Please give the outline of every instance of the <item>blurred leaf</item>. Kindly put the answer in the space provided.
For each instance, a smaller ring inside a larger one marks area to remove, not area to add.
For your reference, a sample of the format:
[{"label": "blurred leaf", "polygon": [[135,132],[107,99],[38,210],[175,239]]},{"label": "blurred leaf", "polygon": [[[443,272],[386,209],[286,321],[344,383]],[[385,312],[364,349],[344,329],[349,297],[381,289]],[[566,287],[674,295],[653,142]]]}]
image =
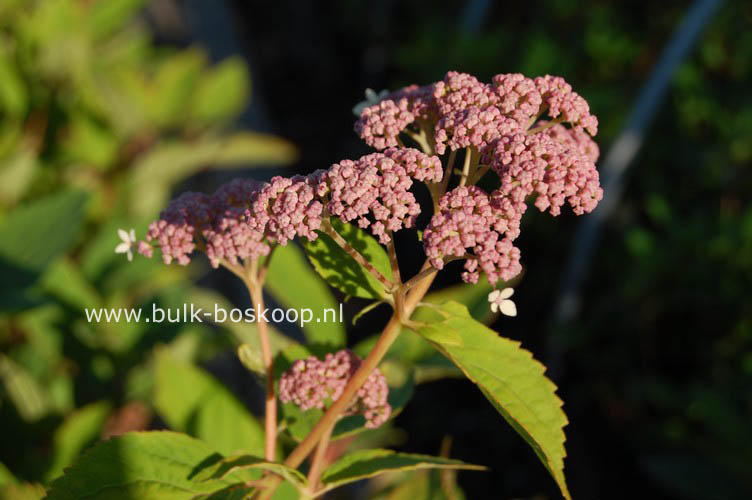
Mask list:
[{"label": "blurred leaf", "polygon": [[439,476],[440,471],[423,470],[410,473],[405,475],[402,481],[385,494],[380,494],[374,497],[373,500],[465,500],[465,495],[455,483],[451,485],[451,496],[448,496],[445,492]]},{"label": "blurred leaf", "polygon": [[42,272],[57,257],[65,252],[75,243],[83,222],[84,208],[86,197],[83,193],[74,191],[63,192],[18,208],[0,222],[0,273],[4,278],[4,284],[0,299],[0,310],[17,307],[22,308],[27,307],[35,302],[28,289],[36,282]]},{"label": "blurred leaf", "polygon": [[31,151],[26,151],[22,150],[10,157],[0,161],[0,203],[7,205],[13,205],[25,194],[38,169],[39,165],[36,155]]},{"label": "blurred leaf", "polygon": [[0,487],[4,486],[8,484],[15,484],[16,480],[11,472],[4,464],[0,462]]},{"label": "blurred leaf", "polygon": [[200,75],[206,63],[206,56],[202,50],[193,48],[178,52],[165,60],[158,69],[154,81],[154,93],[151,94],[149,110],[153,120],[160,126],[176,124],[187,117],[192,95],[198,83]]},{"label": "blurred leaf", "polygon": [[25,368],[19,365],[5,355],[0,354],[0,381],[3,385],[6,393],[19,415],[26,421],[36,421],[47,413],[49,406],[48,397],[42,386],[29,374]]},{"label": "blurred leaf", "polygon": [[286,165],[295,160],[297,154],[293,146],[288,142],[273,136],[248,132],[239,132],[225,137],[205,139],[193,143],[173,142],[159,145],[137,160],[133,167],[132,185],[133,195],[132,200],[134,212],[146,216],[152,216],[166,205],[171,187],[176,183],[200,171],[212,168],[245,167],[261,165]]},{"label": "blurred leaf", "polygon": [[76,191],[65,191],[20,207],[0,222],[0,255],[9,261],[30,270],[39,272],[46,268],[55,258],[68,250],[74,243],[83,222],[83,211],[87,196],[83,193]]},{"label": "blurred leaf", "polygon": [[563,427],[567,424],[567,418],[561,409],[562,403],[555,393],[556,386],[544,375],[545,367],[533,358],[529,351],[522,349],[519,343],[499,336],[494,332],[472,318],[465,306],[451,301],[444,304],[441,309],[445,317],[443,321],[425,324],[417,332],[431,342],[439,351],[452,360],[483,393],[507,421],[529,444],[552,475],[565,498],[570,499],[563,473],[563,461],[565,456]]},{"label": "blurred leaf", "polygon": [[219,382],[203,370],[193,365],[175,360],[164,350],[159,350],[155,358],[155,381],[154,404],[158,412],[173,429],[187,432],[211,444],[224,454],[240,450],[263,456],[264,444],[263,428],[250,412]]},{"label": "blurred leaf", "polygon": [[201,123],[211,124],[218,121],[230,119],[242,112],[248,99],[250,86],[250,77],[245,63],[242,59],[235,57],[230,57],[216,65],[202,75],[195,93],[191,100],[192,116]]},{"label": "blurred leaf", "polygon": [[346,455],[330,466],[322,472],[321,480],[327,491],[352,482],[372,477],[389,472],[394,472],[424,469],[451,469],[486,470],[486,467],[464,463],[462,461],[445,458],[422,455],[401,453],[383,449],[357,451]]},{"label": "blurred leaf", "polygon": [[108,36],[123,25],[127,21],[139,10],[143,7],[145,0],[97,0],[91,5],[88,18],[89,24],[89,31],[95,40]]},{"label": "blurred leaf", "polygon": [[[302,240],[303,245],[314,268],[330,285],[351,296],[380,299],[387,297],[383,285],[349,255],[329,236],[318,230],[319,237],[314,241]],[[389,258],[382,246],[375,239],[359,228],[332,218],[331,222],[335,230],[354,248],[374,266],[385,278],[390,279],[392,274]]]},{"label": "blurred leaf", "polygon": [[52,483],[47,498],[51,500],[77,500],[84,498],[130,499],[136,498],[161,499],[189,499],[223,488],[239,481],[235,476],[211,481],[194,481],[192,477],[203,468],[221,459],[221,455],[206,443],[183,434],[166,431],[131,432],[98,444],[84,454],[59,478]]},{"label": "blurred leaf", "polygon": [[85,308],[92,308],[101,307],[102,302],[97,291],[80,272],[80,268],[69,258],[63,257],[55,262],[44,275],[41,285],[46,292],[55,296],[63,302],[83,312]]},{"label": "blurred leaf", "polygon": [[89,445],[98,439],[102,427],[110,412],[111,406],[106,400],[81,407],[66,417],[65,421],[56,429],[53,439],[53,455],[52,462],[45,475],[45,480],[50,481],[62,474],[64,468],[71,464],[76,457]]},{"label": "blurred leaf", "polygon": [[28,99],[27,87],[16,67],[12,58],[12,53],[6,51],[2,45],[0,45],[0,111],[3,111],[5,115],[14,116],[24,115],[27,111]]},{"label": "blurred leaf", "polygon": [[[312,321],[305,324],[302,328],[309,343],[318,344],[324,344],[334,347],[344,346],[346,338],[343,324],[337,320],[339,310],[341,306],[335,299],[326,285],[311,267],[303,252],[295,244],[289,244],[275,249],[269,267],[266,287],[275,299],[284,307],[296,309],[302,318],[303,310],[310,309]],[[330,309],[334,311],[334,321],[322,321],[322,319],[330,319],[329,313],[324,317],[324,309]]]},{"label": "blurred leaf", "polygon": [[8,484],[0,488],[0,498],[10,500],[40,500],[45,497],[46,493],[45,487],[40,484],[26,483],[16,483],[14,484]]},{"label": "blurred leaf", "polygon": [[120,146],[118,139],[110,129],[94,122],[91,118],[81,113],[72,115],[69,127],[65,130],[62,138],[59,142],[61,145],[67,161],[78,163],[82,163],[87,166],[91,165],[103,170],[109,168],[114,163]]}]

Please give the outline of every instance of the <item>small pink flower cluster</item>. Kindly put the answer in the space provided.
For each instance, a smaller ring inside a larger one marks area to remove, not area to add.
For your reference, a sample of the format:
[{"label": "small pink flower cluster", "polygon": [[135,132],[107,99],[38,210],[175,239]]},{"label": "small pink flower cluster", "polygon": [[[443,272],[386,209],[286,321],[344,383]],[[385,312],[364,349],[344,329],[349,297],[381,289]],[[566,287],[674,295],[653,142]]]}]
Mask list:
[{"label": "small pink flower cluster", "polygon": [[316,190],[323,172],[317,171],[307,176],[296,176],[289,178],[278,176],[273,178],[267,183],[250,198],[251,206],[246,212],[248,224],[251,228],[259,232],[267,234],[271,241],[284,245],[290,240],[296,237],[304,237],[310,240],[315,240],[322,221],[323,205],[317,198]]},{"label": "small pink flower cluster", "polygon": [[517,275],[521,270],[519,249],[512,244],[512,239],[504,233],[519,234],[519,216],[517,211],[512,208],[502,206],[506,199],[491,197],[483,190],[475,186],[457,187],[443,196],[440,202],[440,212],[435,215],[424,233],[424,249],[433,266],[442,270],[445,257],[465,258],[468,248],[474,252],[474,257],[466,260],[462,277],[465,282],[477,283],[479,278],[479,269],[486,273],[490,282],[494,283],[500,279],[508,280]]},{"label": "small pink flower cluster", "polygon": [[139,242],[138,251],[147,257],[152,258],[154,243],[160,247],[164,263],[169,264],[174,260],[183,265],[190,263],[190,255],[196,248],[197,244],[203,245],[212,266],[217,267],[222,259],[236,264],[239,259],[254,258],[268,254],[270,248],[264,241],[264,235],[248,226],[243,219],[248,197],[259,189],[260,184],[250,179],[237,179],[223,186],[212,196],[190,192],[183,194],[171,202],[160,215],[160,219],[150,224],[145,241]]},{"label": "small pink flower cluster", "polygon": [[[289,369],[282,374],[279,383],[280,400],[284,403],[291,402],[303,410],[315,408],[323,409],[327,403],[335,401],[341,396],[346,385],[361,363],[360,358],[347,349],[326,355],[323,361],[313,356],[295,361]],[[388,395],[388,386],[385,378],[379,369],[375,369],[369,376],[345,414],[349,415],[362,414],[366,420],[366,428],[376,428],[383,424],[391,415],[391,407],[387,401]]]},{"label": "small pink flower cluster", "polygon": [[[328,214],[338,217],[346,222],[356,221],[361,228],[369,227],[384,245],[390,241],[390,232],[412,227],[420,211],[420,207],[410,189],[414,179],[430,182],[439,182],[443,174],[440,160],[434,156],[428,156],[417,150],[406,148],[391,148],[382,152],[367,155],[355,161],[345,160],[333,165],[330,169],[319,176],[320,181],[316,188],[317,194],[325,200],[326,210]],[[374,222],[369,219],[369,215],[373,218]]]}]

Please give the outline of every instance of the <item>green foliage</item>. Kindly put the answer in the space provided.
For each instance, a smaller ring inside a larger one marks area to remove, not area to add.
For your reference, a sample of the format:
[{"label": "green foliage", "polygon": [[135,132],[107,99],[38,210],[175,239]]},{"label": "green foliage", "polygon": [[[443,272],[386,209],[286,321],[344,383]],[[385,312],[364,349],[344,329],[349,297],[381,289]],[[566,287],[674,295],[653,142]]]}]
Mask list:
[{"label": "green foliage", "polygon": [[[338,312],[339,305],[324,282],[311,268],[302,251],[292,243],[276,249],[270,262],[267,278],[267,289],[281,305],[288,308],[309,309],[319,314],[328,309]],[[324,344],[333,347],[339,347],[345,344],[345,333],[343,324],[336,321],[312,321],[303,325],[303,330],[309,343],[316,344]]]},{"label": "green foliage", "polygon": [[[346,252],[329,236],[319,231],[319,237],[313,242],[303,242],[306,252],[315,270],[332,286],[338,289],[347,295],[364,298],[381,299],[385,298],[384,286]],[[381,245],[372,237],[358,227],[332,219],[332,224],[334,228],[344,239],[347,243],[362,255],[388,280],[391,276],[391,270],[389,258]]]},{"label": "green foliage", "polygon": [[470,316],[466,307],[450,300],[441,307],[440,312],[445,318],[441,321],[426,324],[417,331],[458,366],[468,378],[474,382],[504,418],[530,445],[556,481],[564,497],[570,498],[563,472],[563,461],[565,456],[563,427],[567,424],[567,418],[561,409],[562,403],[555,393],[556,386],[544,375],[545,367],[532,358],[531,353],[521,348],[519,343],[499,336]]},{"label": "green foliage", "polygon": [[138,498],[161,499],[190,499],[202,494],[210,493],[244,480],[243,476],[237,476],[231,473],[221,479],[197,480],[196,476],[204,468],[213,464],[223,457],[206,443],[179,433],[164,431],[131,433],[100,443],[78,458],[63,476],[52,483],[47,498],[54,500],[89,498],[114,499],[133,499]]},{"label": "green foliage", "polygon": [[467,464],[458,460],[414,454],[398,453],[390,450],[378,449],[356,451],[346,455],[330,466],[322,474],[322,482],[325,486],[325,491],[348,483],[390,472],[395,472],[424,469],[451,469],[486,470],[483,466]]},{"label": "green foliage", "polygon": [[264,444],[263,428],[254,417],[223,385],[201,369],[190,364],[173,359],[169,353],[158,351],[155,360],[155,369],[154,402],[156,409],[172,429],[186,432],[209,443],[225,455],[240,450],[263,456]]}]

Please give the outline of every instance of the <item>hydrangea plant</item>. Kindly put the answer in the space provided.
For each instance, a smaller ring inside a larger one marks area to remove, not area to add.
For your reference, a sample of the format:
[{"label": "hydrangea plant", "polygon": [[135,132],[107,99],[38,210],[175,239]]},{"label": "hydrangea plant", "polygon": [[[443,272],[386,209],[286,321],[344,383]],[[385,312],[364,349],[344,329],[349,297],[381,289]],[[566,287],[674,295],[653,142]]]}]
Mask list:
[{"label": "hydrangea plant", "polygon": [[[592,211],[603,196],[595,164],[600,150],[592,138],[599,126],[586,101],[560,77],[545,76],[532,79],[519,74],[499,74],[486,84],[468,74],[449,71],[441,82],[378,94],[370,91],[370,101],[360,106],[355,131],[376,152],[301,176],[275,177],[268,182],[238,178],[211,194],[185,193],[169,203],[139,242],[126,230],[116,251],[130,255],[132,247],[148,259],[159,253],[165,264],[187,265],[196,252],[204,253],[213,267],[226,267],[246,284],[255,311],[264,310],[264,286],[276,250],[297,239],[306,250],[314,269],[331,285],[348,295],[368,297],[391,306],[392,315],[381,333],[360,356],[347,349],[334,349],[318,357],[301,345],[275,352],[269,326],[257,315],[259,353],[244,345],[238,352],[246,365],[263,373],[266,391],[263,456],[244,454],[223,457],[190,437],[166,432],[127,434],[95,447],[51,487],[50,498],[72,498],[84,491],[79,473],[117,446],[133,453],[148,449],[181,455],[185,474],[164,465],[168,486],[191,497],[207,497],[220,491],[250,498],[315,498],[344,484],[391,471],[428,468],[482,469],[453,459],[378,450],[353,450],[331,463],[332,437],[346,417],[360,416],[353,426],[373,429],[385,424],[395,413],[387,379],[378,366],[398,338],[418,334],[477,385],[505,420],[529,443],[566,498],[570,498],[563,471],[566,415],[543,366],[516,342],[500,336],[469,314],[467,307],[450,297],[442,302],[424,300],[436,276],[450,261],[463,261],[462,280],[475,286],[483,276],[493,288],[487,307],[511,316],[518,314],[506,284],[522,272],[521,251],[515,244],[528,203],[556,217],[567,202],[577,216]],[[411,229],[421,241],[426,261],[414,276],[403,277],[394,232]],[[318,410],[300,439],[284,440],[295,422],[287,412],[279,413],[280,403],[297,410],[299,419]],[[421,207],[418,183],[426,187],[432,202]],[[430,210],[427,226],[417,227],[419,214]]]}]

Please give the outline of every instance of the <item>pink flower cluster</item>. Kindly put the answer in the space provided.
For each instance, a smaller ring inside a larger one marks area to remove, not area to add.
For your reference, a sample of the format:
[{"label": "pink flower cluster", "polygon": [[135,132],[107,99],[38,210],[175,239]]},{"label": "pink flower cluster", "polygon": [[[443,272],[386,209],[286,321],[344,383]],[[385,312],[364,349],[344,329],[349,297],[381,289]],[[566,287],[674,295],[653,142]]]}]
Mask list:
[{"label": "pink flower cluster", "polygon": [[183,194],[171,202],[160,215],[160,219],[150,224],[145,241],[139,242],[138,252],[150,258],[155,244],[160,247],[164,263],[169,264],[174,260],[183,265],[190,263],[190,255],[198,245],[202,245],[213,267],[217,267],[222,259],[235,264],[240,260],[268,254],[270,247],[264,241],[264,234],[251,228],[244,220],[245,209],[249,197],[259,189],[260,184],[250,179],[237,179],[223,186],[212,196],[190,192]]},{"label": "pink flower cluster", "polygon": [[[349,380],[361,364],[361,360],[348,349],[326,355],[323,361],[313,356],[295,361],[291,367],[282,374],[279,383],[280,400],[285,403],[291,402],[303,410],[315,408],[323,409],[327,403],[335,401],[340,397]],[[378,368],[370,374],[365,383],[358,391],[356,397],[346,412],[349,415],[362,414],[366,420],[366,428],[376,428],[383,424],[391,415],[391,407],[387,401],[388,395],[388,386],[385,378]]]},{"label": "pink flower cluster", "polygon": [[440,159],[434,156],[428,156],[417,150],[406,148],[391,148],[379,153],[373,153],[354,161],[345,160],[331,166],[329,170],[318,175],[319,182],[316,188],[316,193],[324,199],[327,213],[348,222],[355,221],[362,228],[369,227],[384,245],[390,241],[390,232],[412,227],[420,211],[420,207],[410,190],[414,179],[429,182],[439,182],[443,175]]},{"label": "pink flower cluster", "polygon": [[447,73],[443,80],[426,87],[411,86],[388,95],[378,103],[364,109],[354,129],[366,143],[378,150],[397,145],[399,134],[417,122],[422,126],[433,125],[433,130],[428,130],[434,138],[434,147],[438,154],[443,154],[447,146],[452,150],[473,146],[480,152],[492,141],[508,133],[526,132],[546,111],[550,118],[569,123],[574,128],[587,130],[592,136],[597,133],[597,118],[590,113],[588,103],[561,78],[548,75],[532,79],[519,74],[502,74],[494,76],[490,85],[481,82],[471,75],[452,71]]},{"label": "pink flower cluster", "polygon": [[[424,249],[435,267],[442,268],[446,258],[468,258],[463,279],[476,283],[482,270],[493,284],[499,279],[508,280],[520,272],[519,251],[512,243],[519,235],[521,218],[527,208],[526,201],[533,198],[538,209],[558,215],[567,200],[577,215],[593,210],[603,195],[595,165],[600,151],[590,136],[597,133],[597,119],[590,112],[587,102],[560,77],[547,76],[531,79],[519,74],[499,74],[488,85],[467,74],[449,71],[442,81],[426,87],[409,87],[389,95],[376,105],[365,109],[355,129],[367,143],[380,150],[385,143],[394,144],[402,131],[418,132],[417,125],[433,140],[433,148],[438,154],[468,148],[480,161],[479,167],[488,166],[498,174],[501,186],[489,194],[475,187],[459,188],[445,194],[424,235]],[[386,121],[390,118],[382,111],[394,105],[413,115],[382,129],[377,137],[367,125]]]},{"label": "pink flower cluster", "polygon": [[442,269],[446,257],[465,258],[468,250],[473,250],[473,257],[466,260],[462,277],[465,282],[477,283],[480,269],[488,276],[489,282],[494,283],[500,279],[508,280],[517,275],[521,270],[519,249],[512,244],[512,238],[504,234],[518,234],[520,214],[514,207],[504,207],[506,200],[498,197],[491,197],[483,190],[475,186],[457,187],[443,196],[440,202],[440,210],[432,219],[424,234],[424,249],[432,265],[438,269]]}]

